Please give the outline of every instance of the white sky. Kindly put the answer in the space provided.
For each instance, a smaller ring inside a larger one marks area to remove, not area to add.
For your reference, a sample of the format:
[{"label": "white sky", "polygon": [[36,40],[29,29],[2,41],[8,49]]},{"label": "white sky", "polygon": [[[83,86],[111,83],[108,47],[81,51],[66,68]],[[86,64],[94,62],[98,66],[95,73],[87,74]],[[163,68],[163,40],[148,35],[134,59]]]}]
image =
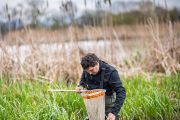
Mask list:
[{"label": "white sky", "polygon": [[[7,2],[9,6],[12,7],[18,4],[19,3],[24,3],[27,1],[25,0],[0,0],[0,8],[6,4]],[[52,9],[59,9],[59,5],[61,2],[62,1],[68,1],[66,0],[48,0],[49,1],[49,8]],[[180,7],[180,0],[166,0],[167,2],[168,6],[168,8],[171,8],[175,6],[178,7]],[[77,6],[79,10],[81,10],[85,9],[84,0],[72,0]],[[89,9],[93,9],[95,8],[95,4],[93,3],[97,0],[85,0],[87,1],[87,5],[86,8]],[[164,2],[165,0],[153,0],[155,1],[156,4],[160,4],[161,6],[165,6]],[[147,1],[145,0],[112,0],[112,2],[115,1],[122,1],[126,2],[131,1]],[[44,1],[48,1],[46,0],[44,0]],[[150,0],[152,1],[154,1],[152,0]]]}]

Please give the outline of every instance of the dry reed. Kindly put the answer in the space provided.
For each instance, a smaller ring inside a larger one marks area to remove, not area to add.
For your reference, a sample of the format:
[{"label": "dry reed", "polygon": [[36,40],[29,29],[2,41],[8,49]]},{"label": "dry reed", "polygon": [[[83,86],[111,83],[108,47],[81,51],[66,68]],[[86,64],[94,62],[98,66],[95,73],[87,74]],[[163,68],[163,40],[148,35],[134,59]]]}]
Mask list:
[{"label": "dry reed", "polygon": [[[62,29],[53,31],[44,29],[40,30],[36,29],[37,30],[28,29],[20,31],[13,32],[6,36],[5,39],[0,41],[0,63],[1,67],[0,71],[1,75],[9,76],[18,79],[25,79],[51,81],[57,81],[76,82],[79,80],[82,70],[80,64],[80,59],[85,53],[92,52],[96,53],[99,56],[110,63],[116,65],[116,66],[122,75],[127,76],[142,73],[144,74],[144,71],[153,71],[164,72],[167,74],[175,73],[179,72],[179,62],[180,58],[179,51],[179,33],[177,32],[180,28],[180,24],[175,22],[175,25],[169,24],[169,25],[151,22],[147,25],[124,26],[118,27],[101,27],[103,28],[97,27],[96,28],[90,27],[80,28],[74,27],[70,27],[63,30]],[[169,40],[166,45],[160,41],[165,39]],[[153,45],[150,48],[149,45]],[[149,44],[154,43],[156,44]]]},{"label": "dry reed", "polygon": [[[148,69],[151,71],[164,72],[169,75],[173,73],[176,74],[180,71],[180,40],[178,36],[178,34],[174,27],[176,26],[176,23],[173,23],[173,25],[170,21],[169,23],[164,25],[164,29],[160,27],[158,22],[154,22],[154,21],[150,19],[148,22],[149,26],[148,27],[150,33],[152,37],[152,41],[149,48],[148,54],[149,54],[146,60],[148,59],[149,60]],[[165,36],[161,37],[160,32],[162,29],[166,30],[167,35]]]}]

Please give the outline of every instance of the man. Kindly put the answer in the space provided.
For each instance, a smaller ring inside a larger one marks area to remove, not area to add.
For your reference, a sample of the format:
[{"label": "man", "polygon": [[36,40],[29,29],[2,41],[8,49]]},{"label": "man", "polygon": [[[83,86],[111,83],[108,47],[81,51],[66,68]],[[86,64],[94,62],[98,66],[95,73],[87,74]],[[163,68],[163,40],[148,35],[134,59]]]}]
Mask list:
[{"label": "man", "polygon": [[88,54],[81,58],[81,65],[83,69],[83,74],[82,72],[81,80],[77,88],[76,87],[77,92],[79,92],[83,89],[85,88],[89,90],[96,89],[106,89],[105,102],[105,112],[107,120],[118,120],[118,114],[123,104],[124,100],[126,96],[126,93],[121,81],[120,80],[120,76],[119,78],[118,72],[114,67],[103,61],[99,59],[96,55],[92,53],[88,53]]}]

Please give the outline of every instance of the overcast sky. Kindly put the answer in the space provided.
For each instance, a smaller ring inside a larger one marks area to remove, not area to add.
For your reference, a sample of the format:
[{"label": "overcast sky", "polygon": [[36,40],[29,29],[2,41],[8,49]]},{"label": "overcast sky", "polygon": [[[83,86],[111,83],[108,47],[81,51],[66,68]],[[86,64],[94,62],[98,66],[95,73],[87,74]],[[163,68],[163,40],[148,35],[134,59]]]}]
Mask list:
[{"label": "overcast sky", "polygon": [[[7,2],[9,6],[12,7],[18,4],[19,3],[25,3],[26,0],[0,0],[0,7],[4,6]],[[60,4],[62,0],[48,0],[49,1],[49,8],[52,9],[57,9],[59,8],[59,4]],[[168,8],[176,7],[180,7],[180,0],[167,0],[165,1],[167,1]],[[79,10],[85,9],[84,2],[84,0],[72,0],[78,7]],[[86,8],[89,9],[94,9],[95,7],[94,2],[97,0],[87,0],[87,4]],[[155,2],[158,5],[165,6],[165,2],[164,1],[166,0],[158,0],[154,0]],[[112,2],[117,1],[122,1],[126,2],[133,1],[146,1],[144,0],[112,0]],[[64,0],[62,1],[66,1],[68,0]],[[46,0],[44,0],[44,1],[48,1]],[[152,0],[150,0],[152,1],[154,1]]]}]

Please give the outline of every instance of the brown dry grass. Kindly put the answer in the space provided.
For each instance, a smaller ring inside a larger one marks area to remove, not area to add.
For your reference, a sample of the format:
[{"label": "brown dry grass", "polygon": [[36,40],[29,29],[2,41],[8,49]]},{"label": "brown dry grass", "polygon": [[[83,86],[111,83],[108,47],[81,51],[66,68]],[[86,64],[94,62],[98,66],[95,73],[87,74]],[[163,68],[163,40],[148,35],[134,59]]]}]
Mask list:
[{"label": "brown dry grass", "polygon": [[[75,40],[77,41],[82,40],[95,40],[110,39],[128,40],[141,39],[148,40],[146,39],[151,39],[151,35],[147,29],[148,25],[141,25],[137,24],[139,25],[128,26],[126,25],[114,27],[83,27],[85,28],[73,27],[71,26],[67,28],[54,30],[44,29],[33,29],[27,28],[24,30],[14,32],[10,33],[6,36],[4,41],[5,41],[10,44],[32,43],[57,42],[61,42]],[[159,36],[161,37],[165,37],[167,34],[167,29],[168,29],[166,24],[160,24],[159,26],[161,29],[160,33],[159,31]],[[176,23],[176,25],[174,27],[175,31],[180,31],[180,23]],[[179,37],[180,33],[177,33]]]},{"label": "brown dry grass", "polygon": [[[154,22],[151,20],[149,20],[149,28],[148,28],[153,40],[151,44],[149,44],[150,48],[151,48],[149,52],[147,53],[149,54],[147,59],[149,62],[147,66],[148,66],[148,70],[152,71],[163,72],[170,75],[170,74],[175,73],[175,74],[179,72],[180,70],[180,38],[179,34],[180,32],[176,30],[178,24],[172,24],[170,21],[168,24],[164,25],[164,28],[162,28],[159,24]],[[166,30],[166,35],[162,36],[160,35],[161,31],[165,28]]]},{"label": "brown dry grass", "polygon": [[[68,82],[68,83],[72,81],[76,82],[79,78],[82,70],[80,64],[80,59],[85,53],[90,52],[95,52],[96,54],[110,63],[115,64],[124,76],[138,74],[143,74],[147,71],[152,71],[163,72],[167,74],[175,73],[179,72],[180,68],[180,54],[179,50],[180,46],[180,33],[177,31],[180,31],[180,23],[159,24],[153,21],[151,21],[146,25],[123,26],[117,27],[84,27],[86,28],[71,27],[64,29],[55,30],[39,29],[31,29],[27,28],[24,30],[13,32],[8,34],[4,39],[0,41],[1,49],[0,63],[1,67],[0,71],[1,75],[5,75],[11,77],[22,79],[40,80],[44,79],[45,80],[52,81],[56,80],[60,81],[64,80]],[[88,43],[89,40],[94,40],[96,45],[101,40],[109,40],[110,45],[106,45],[102,48],[94,46],[92,49],[85,49],[78,46],[78,41],[84,41]],[[39,46],[43,43],[49,43],[46,45],[53,43],[57,44],[62,45],[62,49],[53,52],[43,51]],[[23,63],[20,60],[21,53],[20,48],[23,44],[29,45],[31,51],[25,59]],[[14,45],[17,50],[14,55],[8,51],[7,46],[9,45]],[[128,57],[123,59],[119,56],[116,55],[123,51],[129,55]],[[66,43],[73,43],[73,47],[66,49]],[[135,51],[136,47],[140,52]]]}]

